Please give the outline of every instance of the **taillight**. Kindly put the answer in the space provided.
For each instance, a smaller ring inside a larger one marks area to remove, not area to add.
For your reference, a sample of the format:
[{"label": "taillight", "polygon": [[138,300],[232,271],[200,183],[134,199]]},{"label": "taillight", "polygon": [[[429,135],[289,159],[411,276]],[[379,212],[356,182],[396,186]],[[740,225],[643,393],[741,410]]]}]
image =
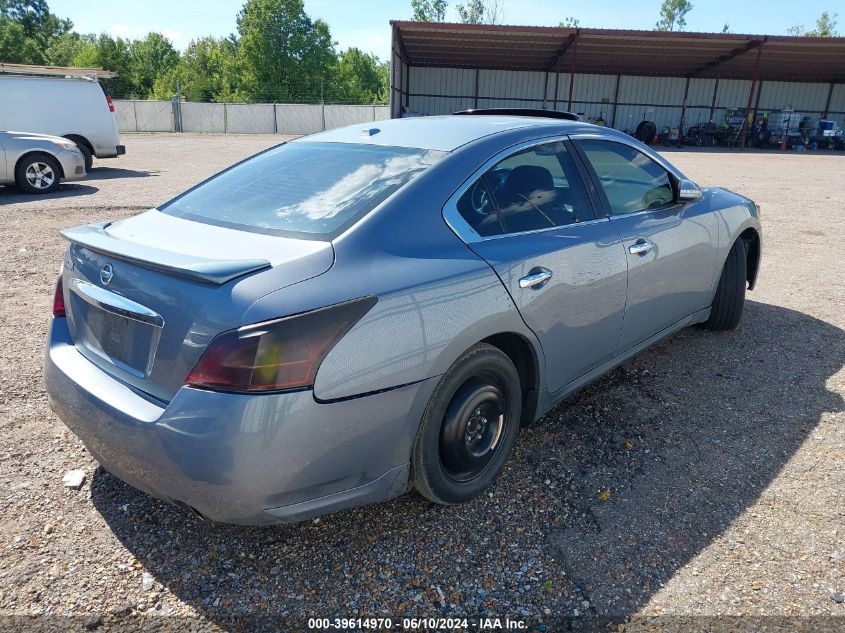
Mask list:
[{"label": "taillight", "polygon": [[107,93],[105,96],[109,109],[110,112],[115,112],[115,108],[112,99]]},{"label": "taillight", "polygon": [[60,275],[55,286],[54,297],[52,312],[54,317],[63,317],[66,315],[65,308],[63,286],[62,276]]},{"label": "taillight", "polygon": [[354,324],[376,304],[376,297],[369,296],[293,316],[247,326],[222,333],[214,338],[186,378],[185,383],[191,386],[223,391],[250,392],[273,391],[312,387],[320,364],[331,349]]}]

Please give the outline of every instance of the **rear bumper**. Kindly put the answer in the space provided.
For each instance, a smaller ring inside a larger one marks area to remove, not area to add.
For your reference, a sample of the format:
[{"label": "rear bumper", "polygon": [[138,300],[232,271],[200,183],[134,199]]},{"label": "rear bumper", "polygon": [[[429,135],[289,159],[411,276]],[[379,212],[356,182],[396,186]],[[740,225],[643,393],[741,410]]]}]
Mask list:
[{"label": "rear bumper", "polygon": [[436,381],[431,379],[406,387],[340,402],[317,403],[311,391],[264,395],[225,394],[183,387],[166,407],[151,402],[90,363],[73,346],[64,317],[53,320],[45,365],[45,381],[51,408],[82,441],[99,462],[114,475],[153,496],[188,505],[210,520],[230,523],[251,524],[297,521],[358,505],[384,501],[403,493],[408,487],[408,463],[419,420]]},{"label": "rear bumper", "polygon": [[113,158],[121,156],[126,154],[126,149],[124,145],[115,145],[117,146],[109,147],[102,149],[102,148],[95,151],[95,155],[98,159]]}]

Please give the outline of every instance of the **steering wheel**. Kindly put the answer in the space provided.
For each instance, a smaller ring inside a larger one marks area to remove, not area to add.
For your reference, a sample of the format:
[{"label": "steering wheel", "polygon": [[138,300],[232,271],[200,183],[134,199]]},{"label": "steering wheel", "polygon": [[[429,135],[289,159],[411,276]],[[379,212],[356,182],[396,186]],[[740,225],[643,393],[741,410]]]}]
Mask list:
[{"label": "steering wheel", "polygon": [[479,181],[474,187],[470,197],[470,201],[473,211],[478,214],[484,216],[490,213],[492,207],[491,206],[486,187]]}]

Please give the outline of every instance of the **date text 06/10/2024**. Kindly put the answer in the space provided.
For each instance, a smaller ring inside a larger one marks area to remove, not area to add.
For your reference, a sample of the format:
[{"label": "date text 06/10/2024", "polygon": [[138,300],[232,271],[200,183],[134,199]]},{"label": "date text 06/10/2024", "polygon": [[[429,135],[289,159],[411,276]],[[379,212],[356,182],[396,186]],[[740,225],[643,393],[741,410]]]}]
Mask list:
[{"label": "date text 06/10/2024", "polygon": [[418,631],[456,631],[479,630],[527,630],[528,626],[524,621],[507,618],[480,618],[476,619],[462,618],[402,618],[399,628],[400,621],[395,622],[389,618],[308,618],[308,628],[314,630],[357,630],[370,629],[378,631],[391,630]]}]

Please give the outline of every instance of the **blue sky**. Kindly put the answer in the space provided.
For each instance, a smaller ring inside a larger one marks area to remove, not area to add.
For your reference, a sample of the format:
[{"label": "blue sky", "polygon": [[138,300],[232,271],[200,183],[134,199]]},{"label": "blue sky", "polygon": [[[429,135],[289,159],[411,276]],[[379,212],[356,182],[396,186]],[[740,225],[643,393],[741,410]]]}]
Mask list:
[{"label": "blue sky", "polygon": [[[206,35],[224,36],[236,31],[236,16],[242,5],[243,0],[88,0],[48,0],[54,13],[71,19],[79,32],[105,32],[126,37],[139,37],[150,31],[158,31],[169,37],[179,49],[183,48],[194,38]],[[788,27],[800,22],[810,28],[823,10],[835,10],[841,0],[773,0],[766,2],[747,0],[693,0],[694,8],[687,17],[687,30],[720,31],[727,20],[733,32],[748,33],[785,34]],[[556,25],[567,16],[577,17],[583,27],[651,29],[657,21],[661,0],[583,0],[576,2],[561,0],[503,0],[504,24]],[[410,15],[410,0],[305,0],[306,10],[312,18],[320,18],[329,23],[333,37],[341,49],[356,46],[385,59],[389,57],[390,41],[389,19],[407,19]],[[448,19],[458,21],[454,5],[461,0],[450,0]],[[845,11],[840,11],[839,32],[845,32]]]}]

